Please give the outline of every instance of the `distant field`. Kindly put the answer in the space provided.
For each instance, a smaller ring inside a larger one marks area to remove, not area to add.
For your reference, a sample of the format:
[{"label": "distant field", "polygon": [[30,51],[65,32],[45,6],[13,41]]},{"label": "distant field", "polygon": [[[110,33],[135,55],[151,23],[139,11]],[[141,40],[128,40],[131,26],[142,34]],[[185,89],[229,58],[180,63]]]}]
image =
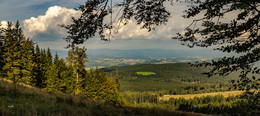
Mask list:
[{"label": "distant field", "polygon": [[243,93],[242,91],[226,91],[224,92],[216,92],[210,93],[196,94],[180,95],[164,95],[164,96],[159,98],[159,100],[169,100],[171,98],[178,98],[176,99],[180,98],[189,99],[194,99],[192,98],[197,97],[210,96],[223,95],[224,97],[233,96],[239,95]]},{"label": "distant field", "polygon": [[136,74],[141,75],[148,76],[149,75],[153,75],[157,73],[151,72],[136,72]]}]

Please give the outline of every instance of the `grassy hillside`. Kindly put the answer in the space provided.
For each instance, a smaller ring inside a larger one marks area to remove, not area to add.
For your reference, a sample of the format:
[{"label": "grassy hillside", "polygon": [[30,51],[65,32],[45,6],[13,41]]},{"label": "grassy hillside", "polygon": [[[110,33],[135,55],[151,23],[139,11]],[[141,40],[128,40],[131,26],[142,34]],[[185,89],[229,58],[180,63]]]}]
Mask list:
[{"label": "grassy hillside", "polygon": [[172,111],[157,109],[142,108],[126,106],[114,106],[106,104],[99,102],[89,101],[79,96],[74,96],[60,93],[52,92],[47,91],[43,89],[34,88],[32,87],[19,84],[16,85],[16,89],[14,89],[14,84],[8,81],[1,79],[0,82],[0,115],[6,116],[11,115],[23,115],[30,116],[43,115],[50,116],[48,115],[63,116],[71,116],[84,115],[114,116],[121,115],[119,116],[128,115],[174,115],[179,116],[192,115],[203,116],[203,114],[192,113]]}]

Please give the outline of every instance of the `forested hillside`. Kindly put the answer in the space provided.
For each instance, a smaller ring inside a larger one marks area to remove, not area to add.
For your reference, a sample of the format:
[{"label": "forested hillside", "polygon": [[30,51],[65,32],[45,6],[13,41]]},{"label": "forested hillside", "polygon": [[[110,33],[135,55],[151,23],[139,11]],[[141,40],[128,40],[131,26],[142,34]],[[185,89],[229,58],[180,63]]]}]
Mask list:
[{"label": "forested hillside", "polygon": [[86,49],[75,46],[68,52],[68,57],[65,59],[60,58],[56,52],[54,58],[50,51],[50,49],[40,49],[40,47],[32,41],[28,39],[24,36],[21,28],[19,22],[17,22],[16,25],[9,23],[7,28],[0,28],[0,77],[11,80],[16,86],[16,83],[23,83],[35,87],[42,88],[46,89],[50,91],[55,91],[69,94],[74,95],[78,95],[83,96],[88,99],[101,101],[113,104],[124,104],[124,100],[118,90],[118,84],[113,77],[109,78],[105,73],[97,71],[99,69],[87,71],[85,69],[87,60]]},{"label": "forested hillside", "polygon": [[[258,115],[258,111],[254,109],[250,109],[250,112],[245,108],[252,107],[249,101],[246,100],[250,97],[240,91],[236,90],[232,87],[231,80],[235,80],[239,78],[238,73],[233,73],[226,77],[218,76],[208,77],[202,74],[204,72],[209,70],[209,67],[206,68],[202,67],[194,67],[189,64],[185,63],[169,63],[165,64],[145,64],[125,66],[115,66],[107,68],[99,69],[106,72],[110,76],[119,76],[120,90],[128,104],[133,106],[149,108],[160,108],[172,110],[176,110],[196,112],[209,114],[224,115]],[[197,97],[186,98],[185,95],[190,96],[191,94],[195,96],[201,96]],[[182,97],[169,97],[171,96],[184,96]],[[220,94],[221,91],[224,94]],[[163,99],[168,97],[168,99]]]},{"label": "forested hillside", "polygon": [[[120,91],[124,92],[125,91],[141,92],[150,91],[159,91],[163,94],[186,94],[197,93],[219,91],[225,91],[229,89],[231,80],[238,79],[238,74],[232,74],[226,77],[218,76],[210,77],[206,77],[208,76],[201,74],[209,70],[209,68],[191,66],[190,64],[184,63],[168,63],[166,64],[145,64],[125,66],[115,66],[108,68],[103,68],[99,70],[107,72],[108,76],[114,76],[118,75],[120,84]],[[148,75],[141,74],[143,73],[152,73],[154,74]]]}]

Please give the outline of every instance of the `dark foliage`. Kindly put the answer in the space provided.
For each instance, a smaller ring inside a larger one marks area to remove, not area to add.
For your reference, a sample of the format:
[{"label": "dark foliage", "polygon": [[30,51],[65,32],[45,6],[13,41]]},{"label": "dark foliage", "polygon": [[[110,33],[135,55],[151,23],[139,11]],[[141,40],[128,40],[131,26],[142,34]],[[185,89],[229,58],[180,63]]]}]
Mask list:
[{"label": "dark foliage", "polygon": [[[254,63],[258,62],[260,57],[259,38],[260,38],[259,31],[260,12],[259,8],[260,2],[257,0],[206,0],[206,1],[199,4],[200,5],[193,6],[189,9],[185,11],[184,18],[189,18],[194,17],[200,14],[204,14],[202,18],[193,21],[193,23],[186,30],[186,34],[178,34],[178,36],[173,38],[179,40],[190,47],[198,46],[203,47],[207,47],[217,45],[219,46],[214,49],[224,52],[231,52],[239,54],[238,56],[230,57],[224,57],[217,60],[214,60],[211,62],[198,63],[197,66],[213,66],[213,68],[210,72],[206,73],[209,77],[210,76],[218,74],[222,76],[228,75],[230,73],[236,71],[241,71],[240,80],[234,85],[242,90],[254,89],[258,89],[259,85],[257,82],[258,80],[253,77],[249,79],[248,74],[253,73],[259,74],[260,68],[254,67]],[[196,27],[196,23],[200,23],[200,25]],[[235,16],[230,16],[230,14],[235,14]]]},{"label": "dark foliage", "polygon": [[[236,81],[234,79],[232,82],[234,87],[239,89],[248,91],[247,93],[252,93],[247,95],[252,97],[247,97],[249,101],[253,101],[255,105],[250,105],[253,107],[245,107],[248,109],[257,109],[256,105],[257,103],[259,107],[259,99],[254,99],[259,93],[259,83],[260,79],[250,74],[259,74],[260,68],[254,65],[260,60],[260,52],[259,43],[260,35],[259,31],[260,19],[260,10],[259,8],[260,4],[260,0],[206,0],[206,1],[192,7],[185,11],[184,18],[189,18],[197,16],[202,14],[204,16],[201,18],[193,21],[193,22],[190,26],[186,28],[185,34],[178,33],[178,36],[172,38],[183,42],[183,43],[192,48],[193,46],[206,47],[213,46],[217,50],[223,52],[231,53],[235,53],[238,55],[231,57],[224,57],[217,60],[212,60],[212,62],[204,62],[195,64],[195,66],[212,66],[213,68],[210,72],[204,73],[209,76],[216,75],[226,76],[235,71],[240,71],[240,79]],[[249,91],[253,88],[254,92]],[[199,27],[195,25],[199,23]]]}]

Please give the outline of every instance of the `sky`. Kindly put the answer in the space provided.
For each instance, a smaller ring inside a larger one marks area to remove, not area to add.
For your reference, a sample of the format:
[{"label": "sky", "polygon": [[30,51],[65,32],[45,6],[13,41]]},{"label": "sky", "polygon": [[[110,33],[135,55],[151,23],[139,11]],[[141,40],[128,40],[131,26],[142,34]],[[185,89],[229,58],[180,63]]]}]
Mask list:
[{"label": "sky", "polygon": [[[84,3],[84,0],[0,0],[0,22],[4,25],[8,21],[16,23],[17,19],[21,24],[23,28],[25,36],[33,40],[38,43],[41,48],[49,48],[53,50],[65,50],[65,48],[68,44],[63,38],[67,36],[66,30],[58,25],[65,24],[71,24],[71,17],[76,17],[80,16],[80,12],[73,9],[79,7],[79,5]],[[124,49],[122,50],[132,49],[189,49],[189,48],[180,44],[180,42],[170,39],[177,34],[175,33],[182,32],[192,21],[192,19],[185,19],[180,15],[183,15],[183,11],[188,8],[186,3],[175,3],[172,5],[168,5],[167,9],[171,12],[171,17],[169,21],[166,25],[162,25],[158,27],[154,31],[150,32],[144,29],[140,29],[140,25],[136,25],[134,21],[130,21],[128,25],[120,27],[118,34],[114,35],[114,37],[111,41],[107,42],[101,41],[98,36],[90,39],[85,43],[81,46],[86,46],[87,49]],[[112,2],[116,3],[120,2],[120,0],[115,0]],[[200,49],[199,47],[194,49]]]}]

